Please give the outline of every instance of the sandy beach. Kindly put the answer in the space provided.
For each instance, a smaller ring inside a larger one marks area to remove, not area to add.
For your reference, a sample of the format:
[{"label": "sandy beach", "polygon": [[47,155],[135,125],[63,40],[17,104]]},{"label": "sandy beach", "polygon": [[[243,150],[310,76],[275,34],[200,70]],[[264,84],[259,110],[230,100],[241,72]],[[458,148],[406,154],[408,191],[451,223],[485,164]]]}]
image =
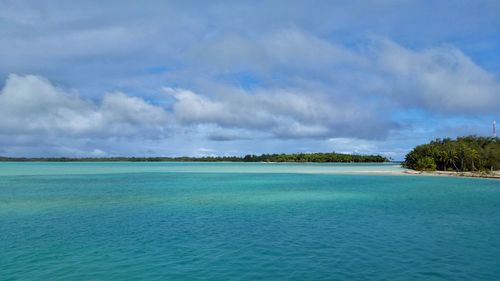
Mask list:
[{"label": "sandy beach", "polygon": [[485,178],[500,179],[500,171],[494,171],[490,173],[486,174],[487,173],[469,172],[464,172],[442,171],[422,171],[408,170],[404,170],[403,173],[413,175],[439,176],[455,176],[464,177]]}]

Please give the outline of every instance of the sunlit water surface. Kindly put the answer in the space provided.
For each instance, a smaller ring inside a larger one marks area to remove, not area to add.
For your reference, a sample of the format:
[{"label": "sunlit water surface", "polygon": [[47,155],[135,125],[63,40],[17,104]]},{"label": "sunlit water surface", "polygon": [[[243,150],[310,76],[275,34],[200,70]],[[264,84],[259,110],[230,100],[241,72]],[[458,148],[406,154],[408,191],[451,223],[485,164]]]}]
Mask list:
[{"label": "sunlit water surface", "polygon": [[0,280],[499,280],[500,272],[500,180],[397,175],[402,169],[396,164],[294,164],[190,163],[0,163]]}]

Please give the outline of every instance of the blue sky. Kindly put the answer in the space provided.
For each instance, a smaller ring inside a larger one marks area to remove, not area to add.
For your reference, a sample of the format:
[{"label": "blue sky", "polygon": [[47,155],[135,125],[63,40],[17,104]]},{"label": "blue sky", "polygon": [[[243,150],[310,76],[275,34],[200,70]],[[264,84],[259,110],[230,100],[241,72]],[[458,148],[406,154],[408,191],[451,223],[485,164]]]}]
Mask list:
[{"label": "blue sky", "polygon": [[439,137],[454,137],[468,134],[491,135],[491,121],[500,119],[500,1],[192,1],[0,1],[0,156],[162,156],[243,155],[249,153],[334,151],[352,153],[379,153],[399,160],[415,145]]}]

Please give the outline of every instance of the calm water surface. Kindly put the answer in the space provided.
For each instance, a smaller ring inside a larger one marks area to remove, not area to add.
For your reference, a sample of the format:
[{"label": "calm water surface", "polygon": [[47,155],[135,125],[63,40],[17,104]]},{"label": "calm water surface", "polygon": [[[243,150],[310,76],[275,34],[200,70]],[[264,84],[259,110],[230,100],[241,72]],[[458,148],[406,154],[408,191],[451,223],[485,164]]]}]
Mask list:
[{"label": "calm water surface", "polygon": [[271,164],[212,163],[0,163],[0,280],[500,280],[500,181],[496,180],[379,174],[399,172],[400,167],[390,164]]}]

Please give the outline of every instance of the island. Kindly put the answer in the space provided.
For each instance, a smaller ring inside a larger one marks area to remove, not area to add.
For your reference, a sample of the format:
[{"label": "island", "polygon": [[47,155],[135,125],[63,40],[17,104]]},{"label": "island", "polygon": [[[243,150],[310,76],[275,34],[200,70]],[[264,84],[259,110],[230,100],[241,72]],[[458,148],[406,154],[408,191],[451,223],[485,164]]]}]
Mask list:
[{"label": "island", "polygon": [[355,163],[372,163],[389,162],[389,159],[380,155],[367,155],[347,154],[331,152],[332,153],[314,153],[274,154],[269,154],[237,156],[226,156],[182,157],[85,157],[81,158],[61,157],[38,157],[34,158],[24,157],[0,157],[0,161],[9,162],[27,162],[31,161],[42,162],[117,162],[121,161],[126,162],[300,162],[298,163],[311,162],[323,163],[332,162]]},{"label": "island", "polygon": [[411,170],[407,173],[420,173],[440,175],[452,175],[478,177],[485,177],[500,178],[500,142],[498,137],[492,137],[465,136],[454,139],[447,138],[434,140],[427,144],[423,144],[416,147],[406,155],[405,159],[402,166]]}]

